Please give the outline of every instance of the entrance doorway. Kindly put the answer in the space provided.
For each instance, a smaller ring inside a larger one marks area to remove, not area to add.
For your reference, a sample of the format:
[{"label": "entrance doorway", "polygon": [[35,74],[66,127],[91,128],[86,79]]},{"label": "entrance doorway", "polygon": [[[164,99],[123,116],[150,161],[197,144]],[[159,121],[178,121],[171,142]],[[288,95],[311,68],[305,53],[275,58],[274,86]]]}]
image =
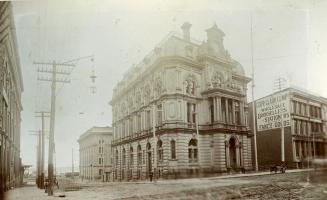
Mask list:
[{"label": "entrance doorway", "polygon": [[147,162],[147,167],[148,165],[147,170],[147,177],[149,177],[150,173],[152,170],[152,156],[151,145],[149,142],[147,145],[147,159],[148,157]]},{"label": "entrance doorway", "polygon": [[236,142],[234,137],[232,137],[229,141],[229,150],[230,166],[233,170],[234,169],[237,167],[236,154]]}]

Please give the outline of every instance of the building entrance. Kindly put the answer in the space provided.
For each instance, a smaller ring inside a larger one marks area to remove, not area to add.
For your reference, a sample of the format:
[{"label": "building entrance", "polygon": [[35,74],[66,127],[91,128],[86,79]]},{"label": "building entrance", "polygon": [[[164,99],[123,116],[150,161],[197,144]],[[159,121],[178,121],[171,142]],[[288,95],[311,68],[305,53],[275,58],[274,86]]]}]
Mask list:
[{"label": "building entrance", "polygon": [[232,137],[229,141],[229,150],[230,166],[233,170],[234,169],[237,167],[236,154],[236,143],[235,138]]},{"label": "building entrance", "polygon": [[147,145],[147,176],[149,179],[150,174],[152,171],[152,158],[151,145],[149,142]]}]

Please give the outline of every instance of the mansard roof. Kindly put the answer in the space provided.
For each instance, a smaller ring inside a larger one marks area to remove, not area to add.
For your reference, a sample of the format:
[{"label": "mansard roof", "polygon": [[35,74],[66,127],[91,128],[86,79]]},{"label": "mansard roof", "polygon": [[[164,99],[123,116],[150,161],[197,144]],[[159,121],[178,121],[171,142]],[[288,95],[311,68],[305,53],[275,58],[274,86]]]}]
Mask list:
[{"label": "mansard roof", "polygon": [[[140,63],[131,67],[124,75],[123,79],[115,86],[113,94],[114,98],[117,94],[124,90],[131,85],[134,85],[136,80],[138,80],[144,74],[149,72],[149,67],[153,66],[160,58],[167,57],[178,57],[189,61],[197,65],[201,66],[201,63],[199,61],[199,56],[206,56],[211,59],[219,61],[223,64],[226,64],[231,67],[234,74],[241,76],[245,76],[244,68],[240,63],[232,59],[228,51],[224,49],[223,42],[223,38],[225,34],[215,25],[207,30],[208,36],[208,40],[205,42],[201,42],[196,40],[192,38],[188,39],[182,37],[182,35],[175,32],[171,32],[158,44],[155,47],[151,52],[146,55]],[[191,56],[187,55],[186,50],[190,49]]]}]

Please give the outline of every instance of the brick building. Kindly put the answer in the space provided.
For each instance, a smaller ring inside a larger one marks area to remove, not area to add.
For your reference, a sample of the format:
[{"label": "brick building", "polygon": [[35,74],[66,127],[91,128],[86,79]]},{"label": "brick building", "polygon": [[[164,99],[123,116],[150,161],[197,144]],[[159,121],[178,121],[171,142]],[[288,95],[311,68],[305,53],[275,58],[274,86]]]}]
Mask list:
[{"label": "brick building", "polygon": [[[297,88],[291,87],[267,96],[267,97],[282,93],[287,94],[289,103],[290,113],[290,123],[284,129],[284,136],[285,160],[287,167],[294,168],[304,168],[311,164],[312,157],[319,158],[327,156],[327,132],[326,128],[327,124],[327,99],[325,98]],[[257,142],[258,160],[259,168],[263,169],[267,168],[271,165],[281,163],[281,128],[275,128],[269,130],[257,131]],[[250,123],[252,126],[252,112],[250,114]],[[252,110],[252,103],[249,103],[250,110]],[[261,99],[259,99],[254,102],[256,103]],[[257,110],[255,114],[259,114]]]},{"label": "brick building", "polygon": [[21,99],[21,94],[23,90],[23,83],[17,46],[15,28],[11,2],[0,2],[0,186],[2,191],[18,185],[22,182],[22,168],[20,154],[20,135],[21,113],[22,108]]}]

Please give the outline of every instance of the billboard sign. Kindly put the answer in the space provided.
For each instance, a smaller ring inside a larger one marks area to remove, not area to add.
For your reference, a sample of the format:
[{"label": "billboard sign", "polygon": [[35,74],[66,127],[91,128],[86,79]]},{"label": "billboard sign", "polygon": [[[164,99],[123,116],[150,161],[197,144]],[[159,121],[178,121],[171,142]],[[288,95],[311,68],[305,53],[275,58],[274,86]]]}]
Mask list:
[{"label": "billboard sign", "polygon": [[258,131],[262,131],[274,129],[283,127],[287,127],[291,125],[290,118],[290,101],[288,92],[282,92],[257,100],[256,103],[256,113],[257,129]]}]

